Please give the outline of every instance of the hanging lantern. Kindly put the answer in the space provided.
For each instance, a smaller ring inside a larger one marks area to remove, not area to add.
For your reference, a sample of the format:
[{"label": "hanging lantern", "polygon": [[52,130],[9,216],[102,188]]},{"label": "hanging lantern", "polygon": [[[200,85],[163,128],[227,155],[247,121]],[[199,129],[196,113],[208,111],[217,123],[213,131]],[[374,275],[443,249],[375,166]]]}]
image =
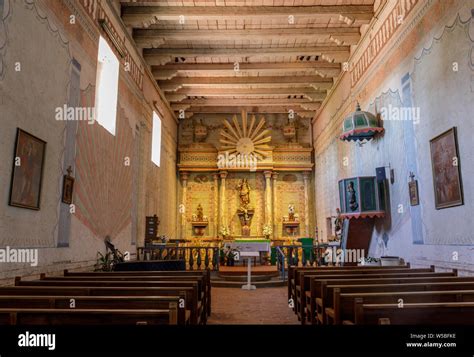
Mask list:
[{"label": "hanging lantern", "polygon": [[343,123],[343,131],[341,135],[340,134],[340,139],[346,141],[368,141],[372,140],[375,135],[384,131],[384,128],[380,127],[377,119],[371,112],[362,111],[359,104],[357,102],[356,111],[350,114],[345,119]]}]

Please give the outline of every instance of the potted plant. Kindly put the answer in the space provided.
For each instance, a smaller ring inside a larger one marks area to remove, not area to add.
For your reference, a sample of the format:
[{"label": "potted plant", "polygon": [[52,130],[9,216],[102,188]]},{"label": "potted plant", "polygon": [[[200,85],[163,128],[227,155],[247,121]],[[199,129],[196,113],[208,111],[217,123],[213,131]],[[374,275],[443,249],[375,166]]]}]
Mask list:
[{"label": "potted plant", "polygon": [[104,254],[97,252],[97,261],[94,267],[94,271],[111,271],[113,266],[112,252],[107,252]]}]

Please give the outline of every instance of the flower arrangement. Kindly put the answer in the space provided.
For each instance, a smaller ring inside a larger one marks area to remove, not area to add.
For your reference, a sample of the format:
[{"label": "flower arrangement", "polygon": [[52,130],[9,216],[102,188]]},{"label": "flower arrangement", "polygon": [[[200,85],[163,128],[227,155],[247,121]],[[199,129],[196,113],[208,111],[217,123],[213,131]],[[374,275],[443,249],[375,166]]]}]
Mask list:
[{"label": "flower arrangement", "polygon": [[372,257],[368,257],[366,258],[361,258],[359,261],[359,265],[380,265],[381,263],[381,259],[379,258]]},{"label": "flower arrangement", "polygon": [[222,226],[219,233],[225,238],[227,236],[231,234],[230,230],[228,226]]},{"label": "flower arrangement", "polygon": [[268,236],[269,236],[273,233],[271,225],[267,224],[266,223],[263,227],[263,232],[262,230],[263,235]]}]

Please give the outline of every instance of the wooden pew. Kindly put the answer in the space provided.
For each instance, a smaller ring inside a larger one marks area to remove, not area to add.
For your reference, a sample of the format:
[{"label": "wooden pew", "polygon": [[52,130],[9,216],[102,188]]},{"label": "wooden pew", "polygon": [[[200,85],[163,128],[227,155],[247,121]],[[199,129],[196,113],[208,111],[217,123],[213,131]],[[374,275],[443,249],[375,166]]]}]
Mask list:
[{"label": "wooden pew", "polygon": [[[389,266],[385,267],[377,266],[354,266],[352,267],[323,267],[311,268],[307,267],[303,268],[293,268],[291,274],[289,273],[288,279],[289,299],[295,299],[296,295],[296,287],[300,284],[300,280],[301,274],[305,274],[309,273],[311,274],[328,273],[342,274],[347,273],[370,274],[377,271],[381,271],[402,272],[408,270],[408,266]],[[427,272],[434,271],[434,265],[429,268],[425,268],[411,269],[412,271],[423,272]],[[297,313],[297,310],[294,311]]]},{"label": "wooden pew", "polygon": [[[160,310],[169,309],[171,304],[176,304],[177,308],[177,325],[183,325],[190,324],[190,310],[185,309],[185,294],[183,293],[179,296],[81,296],[31,295],[12,295],[0,296],[0,309],[8,308],[37,309],[77,309],[81,310],[86,309],[90,310],[94,309],[117,310]],[[70,305],[73,301],[74,305]]]},{"label": "wooden pew", "polygon": [[183,271],[123,271],[101,272],[70,272],[67,268],[64,271],[64,276],[156,276],[190,276],[201,275],[205,276],[206,282],[206,291],[208,299],[207,313],[209,317],[211,313],[211,274],[210,269],[203,270]]},{"label": "wooden pew", "polygon": [[343,271],[366,270],[377,269],[410,269],[410,262],[405,265],[397,266],[354,266],[348,267],[342,266],[338,267],[332,266],[305,267],[289,266],[288,269],[288,299],[291,299],[292,295],[292,288],[294,281],[296,271],[328,271],[332,270]]},{"label": "wooden pew", "polygon": [[68,280],[42,280],[24,281],[19,277],[15,277],[15,286],[54,286],[99,287],[134,287],[138,288],[143,287],[172,287],[178,289],[182,287],[192,287],[196,289],[198,297],[197,299],[198,303],[198,316],[202,323],[206,323],[207,319],[207,315],[205,307],[207,302],[202,297],[202,285],[197,281],[121,281],[99,280],[93,280],[89,281],[85,280],[76,280],[72,281]]},{"label": "wooden pew", "polygon": [[[464,282],[474,282],[474,277],[457,277],[433,276],[431,277],[423,277],[419,278],[407,277],[383,278],[373,279],[338,279],[328,280],[312,279],[316,281],[316,289],[313,292],[315,297],[316,315],[321,323],[324,323],[325,319],[325,314],[326,308],[332,308],[333,296],[334,291],[330,285],[334,284],[343,285],[355,285],[378,284],[392,284],[415,283],[434,283],[463,281]],[[314,313],[312,310],[310,313],[314,317]],[[320,286],[320,291],[317,287]]]},{"label": "wooden pew", "polygon": [[431,291],[410,291],[367,293],[363,292],[359,293],[342,293],[340,288],[334,289],[333,308],[326,308],[326,324],[342,324],[344,320],[346,324],[354,321],[355,311],[355,299],[363,299],[363,304],[397,304],[398,307],[403,306],[407,303],[419,303],[462,302],[474,302],[474,290]]},{"label": "wooden pew", "polygon": [[375,271],[364,274],[352,274],[310,275],[306,274],[300,278],[300,285],[296,287],[296,296],[295,298],[298,316],[302,324],[306,324],[306,317],[309,315],[305,313],[307,297],[310,297],[310,283],[312,279],[325,280],[340,280],[357,279],[353,281],[362,281],[366,282],[370,279],[393,278],[427,278],[434,277],[438,278],[443,277],[457,277],[457,269],[450,272],[435,273],[430,271],[426,272],[414,272],[406,269],[406,272],[396,273],[391,272]]},{"label": "wooden pew", "polygon": [[203,302],[206,313],[206,317],[209,316],[211,300],[210,293],[211,295],[210,282],[206,273],[198,272],[193,275],[192,274],[176,275],[172,276],[166,275],[163,276],[159,275],[134,275],[126,274],[126,275],[111,273],[106,273],[107,275],[100,274],[99,276],[88,274],[83,276],[81,275],[69,275],[62,277],[54,276],[48,277],[44,274],[40,274],[40,280],[69,281],[94,281],[98,280],[117,281],[143,281],[148,282],[171,281],[198,281],[201,292],[200,298]]},{"label": "wooden pew", "polygon": [[365,304],[362,298],[358,298],[355,302],[355,324],[386,324],[419,325],[471,325],[474,320],[474,302],[454,302],[432,303],[406,303],[402,309],[396,304]]},{"label": "wooden pew", "polygon": [[172,303],[169,309],[141,310],[87,309],[80,310],[68,309],[30,309],[0,308],[0,325],[131,325],[161,325],[166,324],[173,325],[177,325],[177,308],[176,304]]},{"label": "wooden pew", "polygon": [[332,282],[329,286],[326,281],[319,281],[321,294],[306,303],[309,304],[312,323],[324,323],[324,319],[325,307],[331,307],[326,305],[330,299],[332,305],[334,289],[340,288],[341,293],[372,292],[389,292],[430,291],[441,290],[439,291],[460,290],[474,290],[474,282],[473,277],[456,277],[457,281],[430,282],[422,281],[406,283],[390,283],[368,284],[342,285],[338,282]]},{"label": "wooden pew", "polygon": [[89,287],[39,286],[13,286],[11,287],[0,287],[0,296],[33,295],[38,295],[79,296],[103,296],[107,297],[124,296],[169,296],[184,295],[186,310],[190,310],[190,315],[191,324],[200,324],[201,322],[199,311],[197,289],[194,287],[181,287],[177,288],[167,287]]},{"label": "wooden pew", "polygon": [[397,270],[398,267],[354,267],[334,268],[332,269],[328,268],[318,269],[320,268],[304,269],[299,268],[294,270],[294,276],[291,288],[291,297],[295,302],[295,312],[299,317],[301,309],[298,294],[298,286],[301,291],[301,286],[304,282],[303,278],[307,275],[320,275],[324,274],[339,275],[343,276],[346,274],[353,274],[368,275],[384,273],[402,273],[406,272],[415,273],[425,273],[434,272],[435,268],[434,266],[430,266],[430,268],[407,269],[403,267]]}]

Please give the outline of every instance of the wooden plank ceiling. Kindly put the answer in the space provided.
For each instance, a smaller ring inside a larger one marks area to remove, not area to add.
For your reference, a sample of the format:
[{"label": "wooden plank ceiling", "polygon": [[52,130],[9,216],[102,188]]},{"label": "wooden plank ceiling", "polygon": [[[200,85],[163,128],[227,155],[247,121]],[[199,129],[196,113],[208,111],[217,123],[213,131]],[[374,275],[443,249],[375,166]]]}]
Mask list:
[{"label": "wooden plank ceiling", "polygon": [[174,0],[139,1],[121,1],[121,14],[124,23],[130,30],[138,48],[142,49],[143,55],[171,106],[178,114],[182,109],[188,118],[196,113],[239,113],[243,108],[250,112],[271,113],[287,113],[290,109],[303,117],[313,117],[342,68],[342,64],[349,58],[351,47],[357,44],[360,38],[361,26],[369,23],[373,16],[374,0]]}]

